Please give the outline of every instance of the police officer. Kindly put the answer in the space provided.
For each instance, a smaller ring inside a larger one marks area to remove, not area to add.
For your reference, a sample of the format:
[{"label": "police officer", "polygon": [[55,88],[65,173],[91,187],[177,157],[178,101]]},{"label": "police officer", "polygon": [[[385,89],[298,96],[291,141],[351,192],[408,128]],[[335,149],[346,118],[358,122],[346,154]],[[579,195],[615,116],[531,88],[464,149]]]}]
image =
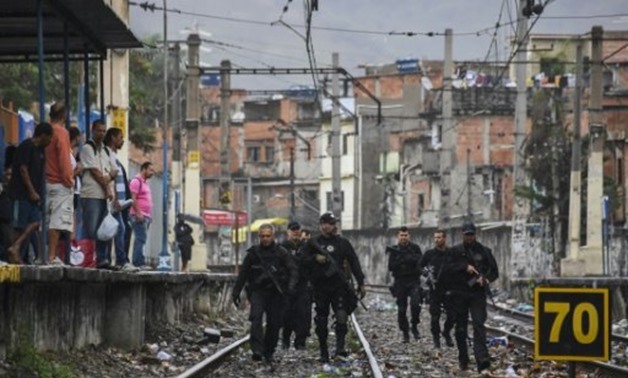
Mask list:
[{"label": "police officer", "polygon": [[445,310],[446,318],[442,334],[448,347],[454,346],[451,336],[451,331],[454,325],[453,315],[445,295],[447,288],[447,277],[443,273],[444,268],[447,264],[450,252],[446,246],[446,231],[439,229],[433,234],[435,247],[427,251],[423,256],[419,265],[422,270],[427,273],[429,290],[430,290],[429,310],[431,318],[430,326],[433,339],[433,344],[436,349],[441,348],[440,339],[441,334],[440,323],[440,317],[443,309]]},{"label": "police officer", "polygon": [[488,285],[497,279],[499,275],[497,264],[490,249],[479,243],[476,239],[476,228],[473,223],[467,222],[462,225],[463,243],[454,247],[451,252],[451,262],[447,264],[445,272],[451,279],[451,307],[455,317],[455,336],[458,348],[460,369],[464,370],[468,369],[469,358],[467,348],[467,329],[469,312],[472,318],[473,334],[473,349],[478,371],[481,372],[490,367],[490,357],[487,350],[485,323],[487,316],[486,304]]},{"label": "police officer", "polygon": [[421,301],[421,295],[420,280],[421,270],[418,265],[422,257],[421,248],[416,244],[410,241],[409,231],[407,227],[402,226],[397,233],[398,245],[386,248],[389,253],[388,269],[392,274],[394,278],[394,283],[392,289],[392,293],[396,297],[398,309],[398,325],[403,334],[403,338],[404,342],[409,342],[409,326],[407,316],[408,298],[410,301],[411,327],[414,338],[418,340],[420,336],[417,325],[420,321]]},{"label": "police officer", "polygon": [[328,320],[331,308],[333,309],[335,318],[336,347],[335,356],[346,357],[345,340],[348,329],[347,324],[349,316],[357,305],[358,299],[349,282],[350,275],[345,272],[343,268],[346,263],[357,282],[360,299],[365,296],[364,277],[360,264],[351,243],[343,237],[336,234],[336,217],[331,213],[324,213],[319,220],[321,235],[310,240],[307,245],[307,259],[313,290],[316,314],[315,319],[315,328],[319,343],[321,363],[329,361],[329,356],[327,340],[328,334]]},{"label": "police officer", "polygon": [[[249,248],[241,266],[232,295],[233,302],[238,308],[240,303],[240,292],[246,283],[248,298],[250,302],[250,343],[254,361],[261,361],[262,357],[273,369],[273,356],[277,343],[282,320],[284,296],[294,292],[298,276],[297,268],[288,251],[276,243],[274,237],[274,227],[270,224],[262,224],[258,230],[259,244]],[[262,322],[264,313],[266,317],[266,327],[265,334]]]},{"label": "police officer", "polygon": [[306,338],[310,335],[312,309],[312,293],[304,258],[305,252],[303,247],[304,243],[301,238],[301,226],[298,221],[293,221],[288,224],[287,239],[280,244],[290,252],[298,268],[298,278],[294,294],[287,298],[284,316],[282,339],[282,346],[285,350],[290,348],[291,333],[295,334],[294,346],[296,350],[301,350],[305,349]]}]

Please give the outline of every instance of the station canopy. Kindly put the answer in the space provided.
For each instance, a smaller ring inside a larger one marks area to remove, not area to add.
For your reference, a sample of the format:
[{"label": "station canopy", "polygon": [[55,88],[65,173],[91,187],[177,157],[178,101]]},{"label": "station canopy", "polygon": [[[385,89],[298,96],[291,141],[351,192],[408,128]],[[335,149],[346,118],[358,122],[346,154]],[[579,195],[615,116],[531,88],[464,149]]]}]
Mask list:
[{"label": "station canopy", "polygon": [[[138,48],[142,46],[141,42],[136,38],[127,26],[103,0],[42,0],[43,6],[43,39],[44,55],[48,57],[56,55],[62,57],[64,53],[64,28],[67,27],[68,53],[75,58],[83,57],[85,53],[98,55],[104,58],[108,49],[121,49]],[[37,0],[1,0],[0,5],[0,61],[37,61],[38,55]]]}]

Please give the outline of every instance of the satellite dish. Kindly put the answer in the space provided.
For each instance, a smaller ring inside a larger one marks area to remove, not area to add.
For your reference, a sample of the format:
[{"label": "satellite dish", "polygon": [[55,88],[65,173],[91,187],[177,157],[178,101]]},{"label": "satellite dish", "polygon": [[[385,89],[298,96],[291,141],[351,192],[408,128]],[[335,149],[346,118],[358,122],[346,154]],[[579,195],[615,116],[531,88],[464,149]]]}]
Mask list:
[{"label": "satellite dish", "polygon": [[424,89],[428,91],[432,90],[433,89],[433,85],[431,81],[428,77],[423,76],[421,79],[421,83]]}]

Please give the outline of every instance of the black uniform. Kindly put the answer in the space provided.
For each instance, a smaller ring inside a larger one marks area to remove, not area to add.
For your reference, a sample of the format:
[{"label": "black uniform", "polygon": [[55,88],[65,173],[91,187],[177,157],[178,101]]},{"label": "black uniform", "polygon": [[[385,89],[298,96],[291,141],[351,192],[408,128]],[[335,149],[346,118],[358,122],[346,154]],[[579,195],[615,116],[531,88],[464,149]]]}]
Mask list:
[{"label": "black uniform", "polygon": [[442,250],[436,248],[426,251],[419,265],[422,270],[427,270],[429,276],[428,281],[430,281],[429,286],[430,293],[429,297],[430,313],[431,318],[430,327],[434,342],[434,346],[440,348],[440,337],[441,333],[440,324],[440,317],[443,309],[445,310],[446,318],[442,334],[445,338],[446,342],[448,346],[454,346],[451,337],[451,331],[454,325],[454,315],[453,315],[445,294],[447,290],[448,278],[443,273],[445,267],[450,259],[451,251],[446,248]]},{"label": "black uniform", "polygon": [[298,268],[298,278],[294,293],[287,298],[284,315],[282,339],[282,346],[287,349],[290,345],[291,333],[295,332],[295,338],[294,343],[295,349],[304,349],[306,340],[310,333],[312,313],[312,291],[308,276],[307,268],[305,260],[305,255],[304,244],[300,241],[294,242],[289,239],[280,244],[290,252]]},{"label": "black uniform", "polygon": [[407,316],[408,297],[410,301],[411,323],[413,336],[418,340],[419,336],[417,325],[420,321],[421,301],[421,293],[420,282],[421,270],[419,267],[419,263],[422,257],[422,253],[419,246],[411,242],[405,245],[397,245],[386,248],[389,253],[388,269],[392,274],[394,278],[394,284],[392,288],[392,293],[396,297],[398,309],[398,325],[404,336],[404,341],[408,341],[409,337],[409,326]]},{"label": "black uniform", "polygon": [[[321,235],[310,240],[307,245],[306,262],[310,272],[310,278],[312,283],[316,314],[315,319],[316,333],[319,341],[321,360],[325,360],[329,358],[327,342],[328,332],[328,320],[331,306],[335,314],[336,355],[346,355],[345,346],[345,339],[348,329],[347,324],[349,316],[357,306],[357,298],[348,281],[349,276],[344,270],[345,264],[349,267],[359,286],[363,287],[364,277],[360,264],[353,248],[349,241],[343,237],[338,235],[327,236]],[[332,257],[335,263],[328,261],[322,263],[316,262],[316,255],[321,253],[312,246],[314,242]]]},{"label": "black uniform", "polygon": [[[272,361],[273,356],[277,343],[282,319],[284,300],[284,295],[294,292],[297,279],[297,268],[288,251],[275,243],[268,246],[257,245],[248,249],[240,270],[233,292],[233,301],[237,302],[241,291],[246,282],[247,293],[251,308],[249,320],[251,321],[250,344],[254,359],[261,360],[262,356],[268,361]],[[266,330],[265,334],[262,319],[266,313]]]},{"label": "black uniform", "polygon": [[474,266],[476,270],[491,283],[498,278],[498,267],[490,249],[476,241],[469,244],[461,244],[452,248],[451,262],[446,265],[445,273],[451,280],[450,284],[451,304],[455,318],[455,335],[459,353],[459,362],[462,367],[467,367],[469,360],[467,346],[468,329],[467,329],[469,313],[471,314],[473,329],[473,346],[475,359],[478,366],[478,371],[491,365],[486,343],[486,336],[485,323],[487,316],[486,304],[487,288],[474,283],[478,277],[470,275],[466,271],[468,265]]},{"label": "black uniform", "polygon": [[193,230],[188,224],[183,221],[179,221],[174,225],[175,237],[176,241],[181,254],[181,259],[184,261],[189,261],[191,258],[191,251],[194,241],[192,234]]}]

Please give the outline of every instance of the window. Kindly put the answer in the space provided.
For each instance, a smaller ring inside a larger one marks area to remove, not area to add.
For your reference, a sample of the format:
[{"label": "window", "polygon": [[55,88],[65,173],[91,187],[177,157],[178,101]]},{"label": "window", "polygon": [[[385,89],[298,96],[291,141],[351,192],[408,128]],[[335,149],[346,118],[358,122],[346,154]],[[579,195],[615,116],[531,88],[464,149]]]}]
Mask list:
[{"label": "window", "polygon": [[272,146],[265,146],[265,161],[270,163],[274,162],[275,148]]},{"label": "window", "polygon": [[260,160],[260,147],[256,146],[252,146],[247,148],[247,160],[250,162],[259,162]]},{"label": "window", "polygon": [[417,215],[420,217],[422,213],[425,206],[425,202],[424,195],[423,193],[419,194],[418,193],[417,204]]},{"label": "window", "polygon": [[318,202],[318,191],[316,190],[303,190],[302,192],[302,196],[304,200],[311,203],[315,203]]},{"label": "window", "polygon": [[346,155],[348,154],[349,136],[351,135],[347,134],[343,134],[342,137],[342,155]]},{"label": "window", "polygon": [[[332,192],[330,191],[328,192],[326,192],[326,200],[327,206],[326,204],[327,210],[331,212],[333,209]],[[341,191],[341,211],[344,211],[344,191]]]}]

